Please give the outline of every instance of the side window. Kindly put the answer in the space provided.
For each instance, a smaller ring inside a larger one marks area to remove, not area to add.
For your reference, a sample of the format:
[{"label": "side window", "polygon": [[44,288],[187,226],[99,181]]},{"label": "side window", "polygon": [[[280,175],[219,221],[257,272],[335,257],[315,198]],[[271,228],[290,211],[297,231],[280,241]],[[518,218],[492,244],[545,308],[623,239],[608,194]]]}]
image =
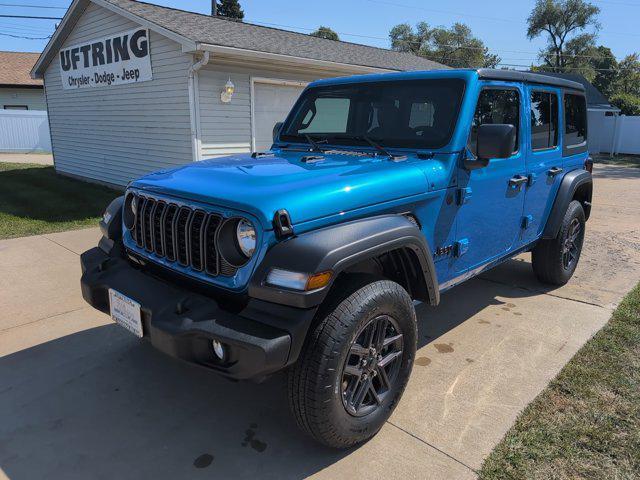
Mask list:
[{"label": "side window", "polygon": [[586,108],[586,101],[584,95],[564,94],[565,125],[565,131],[564,142],[566,147],[569,147],[583,144],[586,140],[587,131]]},{"label": "side window", "polygon": [[558,100],[556,94],[551,92],[537,91],[533,91],[531,95],[531,137],[532,151],[554,148],[558,145]]},{"label": "side window", "polygon": [[518,151],[519,146],[520,130],[520,99],[518,91],[513,89],[485,89],[480,94],[473,120],[469,142],[469,147],[475,156],[477,153],[477,130],[480,125],[487,124],[511,124],[515,126],[516,130],[516,144],[514,153]]},{"label": "side window", "polygon": [[347,129],[347,125],[351,103],[350,99],[346,98],[316,98],[314,105],[307,113],[297,133],[345,133]]}]

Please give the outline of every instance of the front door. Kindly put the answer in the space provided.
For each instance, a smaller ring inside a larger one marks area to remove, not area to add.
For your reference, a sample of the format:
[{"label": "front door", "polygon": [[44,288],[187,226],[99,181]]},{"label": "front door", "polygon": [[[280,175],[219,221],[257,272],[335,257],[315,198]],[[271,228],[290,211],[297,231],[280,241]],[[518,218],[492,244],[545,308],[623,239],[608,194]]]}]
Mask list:
[{"label": "front door", "polygon": [[524,91],[521,85],[488,82],[480,92],[473,120],[469,144],[470,151],[475,155],[477,131],[478,126],[484,124],[513,124],[516,128],[517,134],[516,147],[511,157],[504,159],[491,159],[486,167],[473,170],[460,169],[459,185],[462,199],[466,197],[459,209],[457,223],[457,248],[459,257],[456,263],[456,274],[466,276],[488,263],[507,254],[517,245],[521,230],[523,209],[526,185],[525,148],[521,125]]},{"label": "front door", "polygon": [[551,89],[540,89],[531,87],[529,91],[530,129],[528,134],[530,141],[526,161],[529,184],[527,190],[524,211],[525,222],[521,241],[523,245],[530,243],[537,239],[542,233],[557,190],[562,176],[562,153],[559,144],[559,100],[558,91]]}]

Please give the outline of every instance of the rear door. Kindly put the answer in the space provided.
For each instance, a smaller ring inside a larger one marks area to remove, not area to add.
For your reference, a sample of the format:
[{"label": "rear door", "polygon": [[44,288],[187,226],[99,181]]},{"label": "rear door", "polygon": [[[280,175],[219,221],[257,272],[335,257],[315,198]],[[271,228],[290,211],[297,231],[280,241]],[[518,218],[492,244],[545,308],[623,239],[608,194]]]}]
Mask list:
[{"label": "rear door", "polygon": [[456,263],[456,270],[458,274],[473,270],[510,252],[516,243],[520,234],[525,192],[526,168],[525,169],[526,147],[522,126],[524,90],[521,85],[486,82],[479,95],[470,135],[469,148],[475,156],[477,127],[482,124],[513,124],[517,130],[516,148],[510,158],[502,159],[491,159],[486,167],[469,171],[461,169],[459,182],[460,192],[467,192],[468,199],[460,208],[458,213],[457,234],[461,256]]},{"label": "rear door", "polygon": [[528,89],[529,121],[529,129],[527,145],[526,166],[529,180],[525,199],[523,233],[521,241],[523,245],[534,241],[542,232],[546,219],[551,208],[562,176],[563,168],[562,153],[559,140],[560,136],[560,106],[561,93],[558,89],[531,87]]},{"label": "rear door", "polygon": [[267,151],[272,145],[272,135],[274,124],[284,121],[295,102],[305,87],[305,83],[297,82],[262,80],[254,79],[252,97],[252,151]]}]

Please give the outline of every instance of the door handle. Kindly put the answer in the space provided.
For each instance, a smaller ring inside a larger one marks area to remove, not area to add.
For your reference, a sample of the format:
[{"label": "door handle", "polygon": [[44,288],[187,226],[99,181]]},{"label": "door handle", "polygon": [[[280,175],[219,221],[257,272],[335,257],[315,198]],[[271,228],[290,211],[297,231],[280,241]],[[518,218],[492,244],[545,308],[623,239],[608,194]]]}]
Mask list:
[{"label": "door handle", "polygon": [[563,171],[563,169],[559,167],[553,167],[546,173],[550,176],[555,176],[559,174]]},{"label": "door handle", "polygon": [[521,185],[528,183],[529,179],[527,176],[520,175],[516,175],[509,180],[509,186],[513,188],[517,188]]}]

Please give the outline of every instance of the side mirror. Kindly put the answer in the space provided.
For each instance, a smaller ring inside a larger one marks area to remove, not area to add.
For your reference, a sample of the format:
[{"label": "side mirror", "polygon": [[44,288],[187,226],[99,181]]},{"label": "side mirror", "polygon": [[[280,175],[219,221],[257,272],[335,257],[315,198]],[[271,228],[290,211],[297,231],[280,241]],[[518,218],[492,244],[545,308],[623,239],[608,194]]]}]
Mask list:
[{"label": "side mirror", "polygon": [[477,136],[477,158],[483,160],[509,158],[514,152],[516,140],[516,130],[513,124],[483,124],[478,127]]},{"label": "side mirror", "polygon": [[281,128],[283,124],[283,122],[277,122],[274,126],[273,128],[272,135],[273,142],[276,142],[278,138],[280,131]]}]

